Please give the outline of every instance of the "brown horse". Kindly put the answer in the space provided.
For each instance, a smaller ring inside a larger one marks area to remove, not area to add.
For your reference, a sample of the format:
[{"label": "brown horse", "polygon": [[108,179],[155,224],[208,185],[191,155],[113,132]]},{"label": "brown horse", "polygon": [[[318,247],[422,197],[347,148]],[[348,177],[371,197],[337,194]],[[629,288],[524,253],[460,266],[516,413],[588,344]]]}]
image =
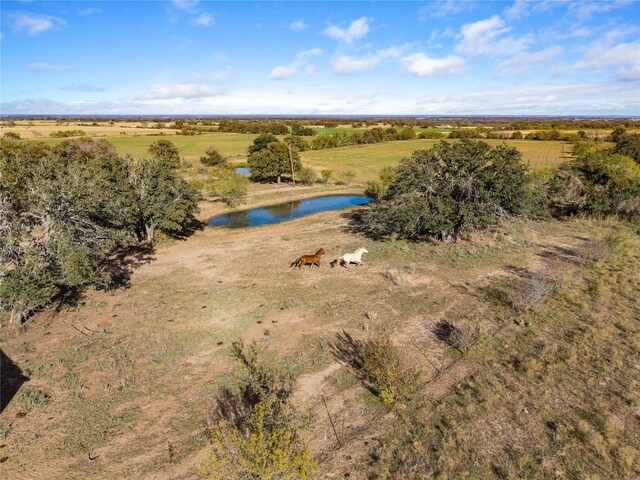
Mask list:
[{"label": "brown horse", "polygon": [[320,268],[320,260],[322,256],[326,253],[322,247],[313,255],[303,255],[298,258],[292,263],[291,263],[290,267],[298,267],[300,270],[304,266],[308,264],[311,269],[315,263]]}]

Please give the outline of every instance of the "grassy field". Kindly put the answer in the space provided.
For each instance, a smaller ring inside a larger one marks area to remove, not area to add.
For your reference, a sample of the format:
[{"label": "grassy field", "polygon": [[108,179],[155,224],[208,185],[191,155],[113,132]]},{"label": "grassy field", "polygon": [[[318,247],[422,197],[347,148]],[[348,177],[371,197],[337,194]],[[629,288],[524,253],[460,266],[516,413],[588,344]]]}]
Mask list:
[{"label": "grassy field", "polygon": [[[376,178],[379,170],[388,166],[395,166],[401,158],[408,156],[415,150],[429,148],[440,140],[423,139],[425,140],[413,140],[389,142],[367,145],[358,145],[331,149],[303,152],[302,157],[304,162],[318,168],[324,168],[333,170],[339,174],[347,170],[353,170],[356,174],[356,180],[370,180]],[[524,160],[530,163],[531,167],[536,169],[551,167],[571,158],[571,145],[564,142],[546,142],[523,140],[505,140],[508,145],[516,147],[522,152]],[[501,140],[484,140],[493,145],[497,145],[504,142]]]},{"label": "grassy field", "polygon": [[[212,409],[217,393],[231,378],[229,347],[233,340],[256,341],[272,355],[282,355],[298,378],[294,403],[311,415],[306,438],[319,462],[318,478],[410,478],[399,466],[421,462],[429,479],[437,468],[449,478],[554,478],[548,469],[574,479],[598,471],[596,478],[638,478],[637,448],[638,364],[638,238],[631,239],[624,252],[597,264],[580,265],[578,252],[589,239],[626,230],[613,222],[580,221],[512,224],[496,234],[482,234],[453,246],[397,241],[372,241],[350,232],[343,212],[326,212],[279,224],[247,229],[206,228],[189,238],[130,256],[123,266],[129,270],[129,282],[114,291],[90,291],[74,303],[56,305],[41,312],[19,329],[0,329],[3,352],[29,377],[0,417],[2,471],[5,478],[111,479],[118,478],[194,479],[210,448],[202,426]],[[334,354],[331,346],[343,329],[358,339],[385,332],[424,374],[424,410],[399,410],[392,415]],[[495,300],[504,297],[489,292],[547,264],[567,278],[567,286],[538,309],[522,314]],[[479,329],[478,341],[464,356],[432,332],[441,319]],[[316,251],[321,246],[329,252],[320,269],[293,271],[288,266],[297,255]],[[368,249],[362,268],[329,268],[327,261],[363,245]],[[318,192],[300,187],[250,197],[249,207]],[[203,202],[203,216],[224,211],[219,203]],[[407,417],[412,428],[395,422]]]},{"label": "grassy field", "polygon": [[[146,155],[150,144],[161,139],[168,140],[174,143],[178,149],[182,158],[186,160],[195,161],[201,157],[208,146],[215,145],[222,154],[229,157],[233,161],[239,161],[246,160],[246,150],[256,136],[251,134],[216,133],[191,136],[174,135],[152,136],[113,136],[103,137],[103,139],[113,144],[120,154],[129,154],[136,158],[140,158]],[[55,138],[42,138],[41,141],[50,144],[56,144],[64,140]]]}]

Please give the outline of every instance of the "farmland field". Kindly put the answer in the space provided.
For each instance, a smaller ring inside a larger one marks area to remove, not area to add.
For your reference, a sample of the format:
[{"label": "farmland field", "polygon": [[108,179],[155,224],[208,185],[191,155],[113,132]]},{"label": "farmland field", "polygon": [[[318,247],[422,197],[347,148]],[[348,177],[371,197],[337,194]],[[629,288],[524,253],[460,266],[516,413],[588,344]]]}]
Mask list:
[{"label": "farmland field", "polygon": [[[395,166],[401,158],[408,156],[415,150],[429,148],[440,140],[423,139],[420,140],[397,141],[366,145],[358,145],[338,148],[303,152],[303,162],[319,168],[331,169],[339,173],[349,170],[355,171],[357,180],[370,180],[377,177],[377,172],[381,169],[388,166]],[[521,140],[507,140],[506,143],[517,148],[522,152],[524,160],[530,163],[532,168],[544,168],[556,165],[570,158],[571,145],[565,142],[561,142]],[[502,144],[503,140],[483,140],[493,145]]]},{"label": "farmland field", "polygon": [[[119,154],[129,154],[135,158],[140,158],[146,155],[149,145],[161,139],[168,140],[175,144],[179,151],[182,158],[188,160],[197,160],[209,145],[215,145],[222,154],[233,160],[246,160],[246,150],[256,135],[250,134],[216,133],[192,136],[175,135],[149,136],[118,136],[100,137],[115,146]],[[43,138],[37,139],[49,144],[56,144],[64,140],[59,138]]]}]

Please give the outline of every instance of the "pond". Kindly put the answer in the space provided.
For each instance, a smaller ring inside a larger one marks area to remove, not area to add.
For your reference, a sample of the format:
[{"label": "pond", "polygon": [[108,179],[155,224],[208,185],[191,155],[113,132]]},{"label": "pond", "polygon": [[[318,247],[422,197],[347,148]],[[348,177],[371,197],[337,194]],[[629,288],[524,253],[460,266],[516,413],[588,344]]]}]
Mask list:
[{"label": "pond", "polygon": [[251,172],[250,168],[243,167],[239,167],[234,169],[235,172],[240,174],[249,175],[251,174]]},{"label": "pond", "polygon": [[233,212],[208,219],[208,224],[214,226],[225,226],[233,228],[250,227],[283,222],[309,214],[367,204],[372,199],[361,195],[331,195],[287,202],[267,207]]}]

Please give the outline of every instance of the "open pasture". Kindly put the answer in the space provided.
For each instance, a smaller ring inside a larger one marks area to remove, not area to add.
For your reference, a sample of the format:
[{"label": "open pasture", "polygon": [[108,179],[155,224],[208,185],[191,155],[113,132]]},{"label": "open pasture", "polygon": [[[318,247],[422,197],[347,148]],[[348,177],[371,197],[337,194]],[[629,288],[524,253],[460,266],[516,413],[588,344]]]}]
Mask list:
[{"label": "open pasture", "polygon": [[[541,266],[542,259],[556,258],[563,268],[573,268],[570,253],[592,235],[604,235],[611,226],[604,222],[531,223],[514,225],[502,234],[452,246],[397,241],[375,242],[349,232],[343,212],[324,212],[276,225],[234,230],[207,227],[190,238],[134,255],[128,284],[111,292],[88,291],[78,304],[47,308],[18,330],[0,330],[4,353],[31,378],[3,413],[3,468],[6,478],[146,478],[190,480],[196,478],[196,466],[205,460],[210,447],[202,425],[214,406],[217,393],[231,379],[230,345],[233,340],[256,341],[273,354],[282,355],[298,378],[294,402],[312,414],[308,442],[320,462],[317,478],[367,478],[356,474],[371,459],[372,438],[384,438],[393,422],[379,402],[332,353],[332,343],[343,329],[358,339],[386,330],[431,381],[424,389],[424,400],[436,406],[443,401],[460,444],[433,444],[438,451],[457,461],[445,467],[458,479],[465,468],[472,478],[484,478],[493,464],[506,468],[522,464],[518,473],[536,466],[534,441],[541,443],[545,457],[580,477],[591,466],[580,460],[591,446],[591,437],[553,437],[556,423],[590,432],[614,413],[629,429],[611,433],[611,447],[597,463],[609,473],[631,473],[632,467],[610,465],[611,460],[629,452],[629,438],[637,432],[632,413],[638,395],[620,379],[632,377],[631,336],[623,341],[618,329],[632,329],[635,253],[611,270],[605,269],[572,287],[535,318],[536,328],[528,329],[509,320],[485,292],[494,279]],[[486,332],[468,354],[462,356],[431,331],[442,318]],[[329,260],[364,245],[369,251],[361,268],[329,268]],[[320,268],[300,271],[288,268],[294,257],[322,248],[328,252]],[[489,454],[483,450],[489,441],[465,436],[465,425],[496,426]],[[250,207],[307,195],[312,190],[299,187],[274,199],[251,197]],[[224,211],[222,205],[203,201],[203,217]],[[611,379],[612,388],[586,394],[590,384]],[[344,446],[338,449],[326,411],[330,412]],[[497,425],[485,406],[488,401],[501,418]],[[475,463],[469,460],[468,450],[483,453]],[[525,408],[537,415],[510,415]],[[495,384],[509,386],[496,395]],[[478,396],[463,395],[474,387]],[[578,408],[555,410],[570,403]],[[615,304],[615,322],[608,320]],[[585,421],[581,412],[594,412]],[[427,438],[441,441],[436,432]],[[505,447],[516,441],[514,452]]]},{"label": "open pasture", "polygon": [[[161,139],[168,140],[175,144],[179,151],[182,159],[193,161],[197,161],[204,153],[208,146],[215,145],[222,154],[229,157],[231,161],[242,161],[246,159],[247,148],[252,142],[256,135],[250,134],[218,133],[189,136],[178,135],[146,136],[110,136],[102,138],[115,146],[119,154],[128,154],[135,158],[140,158],[146,155],[150,144]],[[37,139],[49,144],[56,144],[66,139],[56,138]]]},{"label": "open pasture", "polygon": [[[73,122],[63,122],[59,123],[54,120],[17,120],[12,127],[6,125],[6,123],[0,126],[0,134],[11,132],[17,133],[24,139],[33,139],[44,140],[50,137],[51,133],[59,131],[72,130],[83,130],[87,136],[97,137],[156,135],[163,134],[167,135],[175,133],[175,129],[161,128],[154,128],[155,122],[144,123],[140,122],[115,122],[112,124],[106,121],[102,122],[94,122],[83,121]],[[163,125],[169,125],[168,121]]]},{"label": "open pasture", "polygon": [[[303,152],[302,156],[303,162],[318,168],[329,169],[339,173],[351,170],[356,173],[356,178],[361,181],[375,179],[382,168],[397,165],[400,159],[411,155],[413,151],[421,149],[428,149],[441,140],[425,139],[396,141],[365,145],[358,145],[329,149]],[[492,145],[497,145],[504,142],[519,149],[522,153],[525,161],[530,163],[531,167],[535,169],[548,168],[563,162],[571,158],[571,145],[565,142],[518,140],[483,140]]]}]

